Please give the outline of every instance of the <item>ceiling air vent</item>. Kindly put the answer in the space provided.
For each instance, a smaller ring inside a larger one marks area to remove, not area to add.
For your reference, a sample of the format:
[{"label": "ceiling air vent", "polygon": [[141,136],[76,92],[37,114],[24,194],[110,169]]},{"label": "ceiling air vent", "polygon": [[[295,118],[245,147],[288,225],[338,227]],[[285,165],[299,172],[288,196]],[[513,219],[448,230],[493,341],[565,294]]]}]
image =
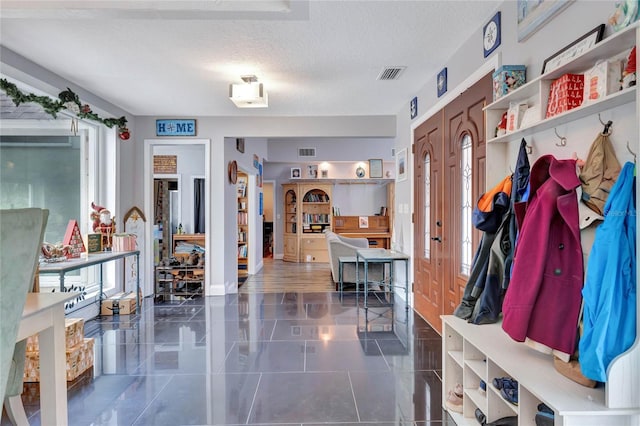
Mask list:
[{"label": "ceiling air vent", "polygon": [[298,157],[316,157],[316,148],[299,148],[298,151]]},{"label": "ceiling air vent", "polygon": [[377,78],[377,80],[397,80],[405,69],[407,68],[403,66],[396,66],[394,67],[388,67],[384,68]]}]

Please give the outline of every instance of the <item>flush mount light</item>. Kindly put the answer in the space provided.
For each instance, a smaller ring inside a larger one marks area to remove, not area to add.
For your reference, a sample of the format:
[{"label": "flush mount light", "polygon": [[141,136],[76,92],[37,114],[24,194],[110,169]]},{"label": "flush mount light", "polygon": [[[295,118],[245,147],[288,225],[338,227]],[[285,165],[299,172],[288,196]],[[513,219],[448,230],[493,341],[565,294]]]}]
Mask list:
[{"label": "flush mount light", "polygon": [[263,84],[258,82],[256,75],[246,75],[241,77],[244,83],[234,84],[230,84],[229,89],[229,97],[234,104],[239,108],[261,108],[268,107],[268,96]]}]

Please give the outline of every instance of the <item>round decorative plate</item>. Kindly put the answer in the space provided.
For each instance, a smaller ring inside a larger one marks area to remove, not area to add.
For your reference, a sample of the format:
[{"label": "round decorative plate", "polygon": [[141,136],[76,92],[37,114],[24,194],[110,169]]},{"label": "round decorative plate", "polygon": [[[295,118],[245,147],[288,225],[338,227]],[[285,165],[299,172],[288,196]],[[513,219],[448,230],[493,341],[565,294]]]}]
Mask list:
[{"label": "round decorative plate", "polygon": [[229,180],[232,184],[236,184],[237,182],[237,163],[234,159],[234,161],[230,161],[228,167],[228,172]]},{"label": "round decorative plate", "polygon": [[359,178],[363,178],[365,176],[365,172],[364,168],[360,167],[359,166],[356,170],[356,176]]}]

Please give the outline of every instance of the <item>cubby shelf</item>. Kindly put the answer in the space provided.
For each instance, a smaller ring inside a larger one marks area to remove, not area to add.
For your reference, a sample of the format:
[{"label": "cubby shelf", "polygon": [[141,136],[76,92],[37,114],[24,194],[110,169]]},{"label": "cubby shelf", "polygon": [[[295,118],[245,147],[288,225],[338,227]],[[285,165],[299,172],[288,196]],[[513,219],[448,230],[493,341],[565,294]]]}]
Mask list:
[{"label": "cubby shelf", "polygon": [[[635,23],[629,27],[604,39],[578,57],[554,70],[541,75],[490,104],[485,107],[487,124],[486,129],[487,143],[491,144],[518,141],[522,138],[616,107],[630,103],[635,101],[637,90],[635,86],[608,95],[597,101],[586,102],[581,106],[549,118],[545,117],[550,86],[553,81],[567,73],[582,73],[594,66],[599,60],[617,57],[621,57],[630,50],[635,43],[636,35],[639,24]],[[535,106],[539,107],[539,114],[531,124],[526,124],[517,130],[495,138],[495,129],[502,116],[512,102],[526,102],[530,107]]]},{"label": "cubby shelf", "polygon": [[[500,324],[475,325],[454,316],[442,316],[443,327],[443,401],[446,401],[447,394],[458,382],[464,386],[463,414],[449,412],[458,425],[478,425],[474,414],[476,408],[480,408],[490,422],[506,416],[518,415],[518,426],[535,426],[535,415],[538,404],[544,403],[555,411],[555,426],[575,426],[630,425],[640,416],[640,409],[613,409],[605,406],[605,393],[603,388],[588,388],[575,383],[555,370],[552,356],[541,353],[521,343],[513,341],[502,329]],[[493,387],[492,378],[505,376],[513,377],[519,384],[519,405],[515,406],[503,399],[498,390]],[[487,383],[487,389],[484,394],[477,388],[481,379]],[[460,346],[464,348],[462,352],[452,349]],[[476,359],[480,354],[484,359]]]}]

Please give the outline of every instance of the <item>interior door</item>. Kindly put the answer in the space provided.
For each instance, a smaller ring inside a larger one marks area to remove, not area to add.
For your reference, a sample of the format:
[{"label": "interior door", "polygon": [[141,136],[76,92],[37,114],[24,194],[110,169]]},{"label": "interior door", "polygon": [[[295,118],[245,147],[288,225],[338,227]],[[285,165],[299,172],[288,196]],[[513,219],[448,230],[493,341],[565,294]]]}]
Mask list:
[{"label": "interior door", "polygon": [[437,113],[415,129],[414,136],[415,149],[414,162],[414,207],[415,211],[414,244],[414,301],[415,308],[436,330],[441,331],[440,315],[451,314],[460,301],[470,272],[473,255],[480,239],[480,233],[473,228],[471,221],[473,206],[485,187],[485,160],[486,156],[484,106],[492,101],[492,79],[489,73]]}]

